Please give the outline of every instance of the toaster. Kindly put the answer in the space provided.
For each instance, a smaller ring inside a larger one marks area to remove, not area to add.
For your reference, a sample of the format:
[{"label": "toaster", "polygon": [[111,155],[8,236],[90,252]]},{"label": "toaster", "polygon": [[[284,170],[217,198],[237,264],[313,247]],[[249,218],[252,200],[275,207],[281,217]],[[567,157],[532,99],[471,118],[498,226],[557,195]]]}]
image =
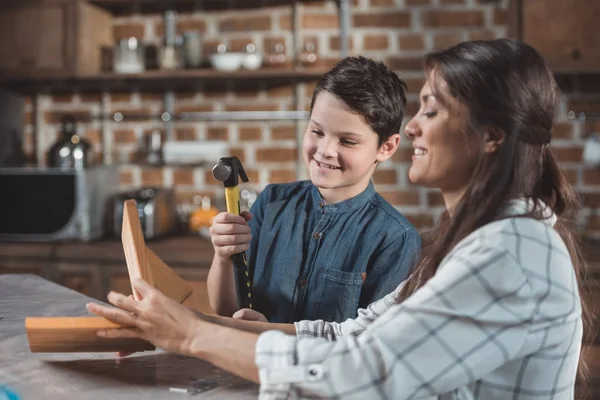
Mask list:
[{"label": "toaster", "polygon": [[113,210],[107,222],[115,236],[120,237],[121,235],[124,200],[133,199],[137,202],[137,210],[140,221],[143,234],[145,239],[151,239],[176,233],[178,229],[178,219],[175,194],[172,189],[151,187],[130,191],[122,192],[115,195],[111,205]]}]

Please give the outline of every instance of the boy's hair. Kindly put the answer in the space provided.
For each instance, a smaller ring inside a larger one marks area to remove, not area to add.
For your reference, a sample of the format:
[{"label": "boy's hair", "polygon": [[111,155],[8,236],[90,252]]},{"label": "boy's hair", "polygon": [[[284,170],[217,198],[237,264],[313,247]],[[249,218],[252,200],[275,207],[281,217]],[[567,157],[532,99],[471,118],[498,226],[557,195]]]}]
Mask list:
[{"label": "boy's hair", "polygon": [[384,64],[364,57],[358,57],[348,57],[340,61],[319,80],[313,94],[310,108],[311,114],[318,94],[322,91],[328,92],[340,99],[353,111],[363,117],[365,121],[379,137],[379,147],[392,135],[400,132],[406,104],[406,83]]}]

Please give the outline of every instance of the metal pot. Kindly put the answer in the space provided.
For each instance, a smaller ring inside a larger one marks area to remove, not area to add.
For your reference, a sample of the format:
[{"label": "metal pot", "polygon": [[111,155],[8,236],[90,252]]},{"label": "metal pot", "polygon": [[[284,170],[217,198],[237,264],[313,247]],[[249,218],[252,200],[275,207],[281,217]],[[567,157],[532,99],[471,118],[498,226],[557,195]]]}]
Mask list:
[{"label": "metal pot", "polygon": [[89,150],[91,147],[88,142],[77,134],[77,120],[71,115],[65,115],[62,119],[61,137],[50,149],[48,155],[49,166],[65,169],[84,169],[88,164]]}]

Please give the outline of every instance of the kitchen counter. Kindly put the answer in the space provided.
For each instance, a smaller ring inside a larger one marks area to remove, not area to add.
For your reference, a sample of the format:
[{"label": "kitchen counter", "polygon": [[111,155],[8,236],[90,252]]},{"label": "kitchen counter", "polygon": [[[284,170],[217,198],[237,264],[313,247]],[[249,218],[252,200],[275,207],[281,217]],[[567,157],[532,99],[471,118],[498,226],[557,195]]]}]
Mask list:
[{"label": "kitchen counter", "polygon": [[210,379],[215,383],[210,390],[196,394],[193,398],[257,399],[258,386],[217,369],[210,364],[197,359],[169,354],[159,350],[140,353],[120,360],[112,353],[30,353],[23,320],[28,316],[80,316],[89,315],[84,305],[92,299],[34,275],[0,275],[0,366],[0,384],[16,391],[24,399],[69,399],[110,400],[180,399],[184,397],[179,393],[171,392],[171,388],[192,390],[200,385],[201,379]]}]

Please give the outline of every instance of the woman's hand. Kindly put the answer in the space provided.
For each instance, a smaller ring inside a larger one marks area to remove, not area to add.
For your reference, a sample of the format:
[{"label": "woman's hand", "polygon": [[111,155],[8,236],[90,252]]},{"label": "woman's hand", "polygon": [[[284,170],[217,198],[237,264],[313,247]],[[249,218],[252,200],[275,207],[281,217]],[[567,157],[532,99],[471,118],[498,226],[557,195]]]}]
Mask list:
[{"label": "woman's hand", "polygon": [[239,215],[224,212],[217,215],[213,220],[210,230],[211,240],[217,257],[222,260],[230,260],[232,255],[243,252],[247,250],[252,237],[250,227],[245,223],[251,219],[251,213],[245,212]]},{"label": "woman's hand", "polygon": [[269,322],[265,316],[261,313],[252,309],[246,308],[239,310],[233,314],[232,318],[237,319],[252,321]]},{"label": "woman's hand", "polygon": [[198,331],[197,324],[202,322],[192,311],[170,299],[141,279],[133,280],[133,287],[141,294],[141,300],[137,301],[120,293],[110,292],[108,296],[109,302],[118,308],[108,307],[89,302],[86,306],[89,311],[128,328],[121,328],[98,331],[99,336],[110,338],[140,338],[148,341],[160,348],[170,352],[191,355],[190,345]]}]

